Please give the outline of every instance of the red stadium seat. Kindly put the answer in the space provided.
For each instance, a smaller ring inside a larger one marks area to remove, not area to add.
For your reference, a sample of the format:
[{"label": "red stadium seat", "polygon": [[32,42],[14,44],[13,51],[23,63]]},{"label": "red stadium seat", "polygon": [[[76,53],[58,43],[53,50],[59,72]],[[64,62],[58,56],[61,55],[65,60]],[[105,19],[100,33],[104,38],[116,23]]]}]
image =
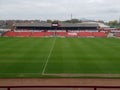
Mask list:
[{"label": "red stadium seat", "polygon": [[[40,37],[49,36],[47,37],[52,36],[60,36],[73,37],[80,37],[78,36],[83,37],[107,37],[107,34],[104,32],[38,32],[40,31],[36,32],[22,32],[24,31],[20,32],[6,31],[8,32],[6,32],[1,36],[5,36],[16,37],[14,36],[23,37]],[[120,33],[116,33],[115,35],[119,37],[120,37]]]},{"label": "red stadium seat", "polygon": [[3,36],[13,37],[17,36],[17,33],[16,32],[8,31],[4,33]]},{"label": "red stadium seat", "polygon": [[41,37],[45,36],[45,32],[32,32],[31,36],[34,37]]},{"label": "red stadium seat", "polygon": [[54,36],[55,34],[55,32],[45,32],[45,36]]},{"label": "red stadium seat", "polygon": [[56,36],[66,36],[66,32],[56,32]]},{"label": "red stadium seat", "polygon": [[31,34],[31,32],[17,32],[17,36],[25,37],[29,37]]},{"label": "red stadium seat", "polygon": [[107,35],[106,36],[105,32],[93,32],[93,36],[96,37],[106,37]]},{"label": "red stadium seat", "polygon": [[77,34],[81,37],[88,37],[92,36],[92,33],[90,32],[80,32]]}]

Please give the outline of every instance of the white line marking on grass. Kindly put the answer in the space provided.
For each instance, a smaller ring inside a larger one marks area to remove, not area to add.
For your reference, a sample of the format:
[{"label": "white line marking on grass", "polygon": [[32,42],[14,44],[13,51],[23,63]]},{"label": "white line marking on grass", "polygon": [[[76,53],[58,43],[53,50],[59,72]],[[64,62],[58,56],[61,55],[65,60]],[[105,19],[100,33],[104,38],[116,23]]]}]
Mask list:
[{"label": "white line marking on grass", "polygon": [[56,38],[56,36],[54,40],[51,48],[47,58],[42,72],[42,75],[44,75],[45,70],[47,66],[48,62],[53,50],[55,44]]}]

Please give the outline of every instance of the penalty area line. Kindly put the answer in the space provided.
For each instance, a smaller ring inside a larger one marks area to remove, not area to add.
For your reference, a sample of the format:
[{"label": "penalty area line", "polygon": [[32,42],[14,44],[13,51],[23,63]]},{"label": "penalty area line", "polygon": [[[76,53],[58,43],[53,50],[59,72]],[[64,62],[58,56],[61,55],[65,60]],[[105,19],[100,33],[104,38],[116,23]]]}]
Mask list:
[{"label": "penalty area line", "polygon": [[45,71],[45,70],[47,66],[48,62],[53,50],[55,44],[56,38],[56,36],[51,47],[50,51],[48,55],[45,63],[44,66],[42,73],[43,76]]}]

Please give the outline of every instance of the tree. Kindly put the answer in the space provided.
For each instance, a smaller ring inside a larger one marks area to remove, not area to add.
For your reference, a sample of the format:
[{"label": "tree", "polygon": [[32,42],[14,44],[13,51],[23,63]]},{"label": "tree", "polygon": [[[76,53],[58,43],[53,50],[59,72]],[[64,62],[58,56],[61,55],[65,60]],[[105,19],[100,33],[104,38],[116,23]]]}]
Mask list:
[{"label": "tree", "polygon": [[116,20],[112,21],[109,21],[108,24],[109,25],[114,28],[120,28],[119,22]]},{"label": "tree", "polygon": [[48,19],[47,22],[48,23],[52,23],[52,20]]},{"label": "tree", "polygon": [[79,23],[80,22],[79,19],[72,19],[71,22],[74,23]]},{"label": "tree", "polygon": [[109,23],[108,24],[112,26],[115,26],[119,24],[117,20],[113,20],[115,21],[109,21]]},{"label": "tree", "polygon": [[78,23],[82,22],[78,19],[73,19],[71,20],[67,20],[63,22],[72,23]]}]

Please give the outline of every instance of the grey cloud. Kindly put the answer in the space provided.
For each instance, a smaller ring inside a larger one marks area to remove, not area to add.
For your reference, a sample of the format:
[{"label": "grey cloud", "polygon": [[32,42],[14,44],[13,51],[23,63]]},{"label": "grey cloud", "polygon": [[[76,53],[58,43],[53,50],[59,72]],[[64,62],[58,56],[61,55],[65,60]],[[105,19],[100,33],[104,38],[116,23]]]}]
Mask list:
[{"label": "grey cloud", "polygon": [[64,19],[68,19],[70,18],[70,14],[72,13],[74,18],[86,18],[101,19],[105,20],[116,19],[119,17],[120,13],[120,4],[119,6],[120,0],[0,0],[0,19],[41,19],[45,20],[48,19],[59,19],[63,20]]}]

